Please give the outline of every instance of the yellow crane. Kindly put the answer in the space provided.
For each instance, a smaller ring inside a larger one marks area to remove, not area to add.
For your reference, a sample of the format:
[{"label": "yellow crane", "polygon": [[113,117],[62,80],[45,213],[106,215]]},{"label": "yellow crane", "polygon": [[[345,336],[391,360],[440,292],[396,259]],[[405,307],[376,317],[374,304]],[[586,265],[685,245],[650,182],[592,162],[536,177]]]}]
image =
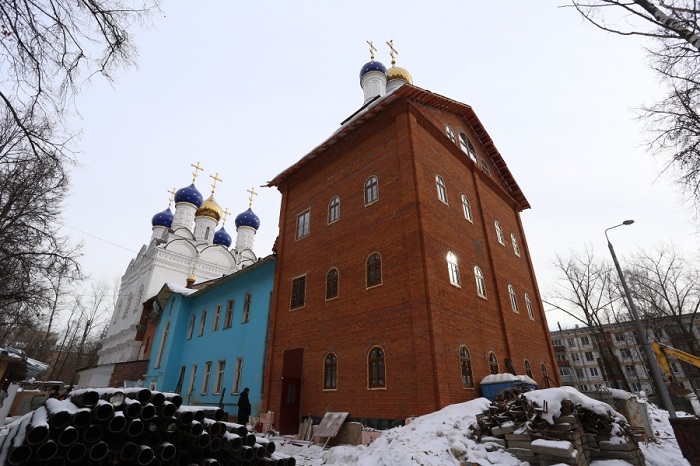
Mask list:
[{"label": "yellow crane", "polygon": [[656,357],[659,367],[665,372],[668,382],[669,388],[679,395],[689,399],[696,415],[700,415],[700,405],[697,398],[693,392],[689,390],[684,390],[676,384],[667,356],[671,356],[694,366],[700,368],[700,357],[691,354],[652,340],[650,345]]}]

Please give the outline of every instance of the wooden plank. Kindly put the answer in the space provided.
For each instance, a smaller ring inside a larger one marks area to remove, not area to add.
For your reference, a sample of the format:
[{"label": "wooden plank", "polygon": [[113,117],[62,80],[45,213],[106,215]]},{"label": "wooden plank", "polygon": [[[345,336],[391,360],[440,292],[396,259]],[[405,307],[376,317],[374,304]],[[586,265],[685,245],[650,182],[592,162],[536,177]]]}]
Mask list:
[{"label": "wooden plank", "polygon": [[342,425],[349,414],[348,412],[326,412],[317,429],[314,435],[320,437],[324,437],[331,438],[336,436]]}]

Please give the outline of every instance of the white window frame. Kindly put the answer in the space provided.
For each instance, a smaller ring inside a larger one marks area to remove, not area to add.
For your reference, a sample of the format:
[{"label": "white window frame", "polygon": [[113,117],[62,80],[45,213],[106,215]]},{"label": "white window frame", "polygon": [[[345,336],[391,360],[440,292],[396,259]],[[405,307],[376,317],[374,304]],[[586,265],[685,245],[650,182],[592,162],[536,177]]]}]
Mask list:
[{"label": "white window frame", "polygon": [[227,307],[225,312],[224,319],[223,328],[226,329],[232,327],[234,314],[235,300],[232,299],[227,301]]},{"label": "white window frame", "polygon": [[204,333],[206,325],[207,310],[203,310],[201,315],[200,326],[198,333],[198,336],[202,336]]},{"label": "white window frame", "polygon": [[446,189],[445,181],[440,175],[436,175],[435,178],[437,191],[438,199],[445,204],[448,204],[448,199]]},{"label": "white window frame", "polygon": [[156,368],[160,368],[165,347],[170,328],[170,322],[168,321],[165,326],[163,331],[163,335],[160,343],[158,352],[154,367]]},{"label": "white window frame", "polygon": [[193,337],[194,329],[196,322],[196,314],[192,314],[190,318],[190,320],[187,335],[187,340],[191,339]]},{"label": "white window frame", "polygon": [[462,203],[463,211],[465,218],[469,221],[473,223],[473,216],[470,202],[466,196],[467,195],[462,195]]},{"label": "white window frame", "polygon": [[366,180],[364,185],[363,192],[365,207],[378,201],[378,177],[375,175],[370,175]]},{"label": "white window frame", "polygon": [[208,393],[210,379],[211,377],[212,362],[208,360],[205,364],[205,371],[202,382],[201,390],[201,394],[203,395]]},{"label": "white window frame", "polygon": [[310,208],[305,210],[297,215],[296,236],[297,240],[301,239],[309,235],[310,231]]},{"label": "white window frame", "polygon": [[250,320],[251,311],[252,303],[252,291],[251,293],[250,291],[246,293],[243,306],[242,319],[242,323],[248,323]]},{"label": "white window frame", "polygon": [[223,389],[223,384],[226,362],[226,360],[219,360],[217,364],[217,372],[214,387],[214,394],[220,394]]},{"label": "white window frame", "polygon": [[516,237],[515,237],[514,233],[511,233],[511,240],[513,249],[516,256],[520,257],[520,252]]},{"label": "white window frame", "polygon": [[446,259],[448,264],[448,270],[450,282],[453,285],[461,288],[461,283],[458,264],[457,261],[457,257],[451,251],[447,253]]},{"label": "white window frame", "polygon": [[195,363],[192,366],[192,372],[190,377],[190,381],[187,394],[191,394],[194,393],[194,388],[195,390],[197,371],[198,367]]},{"label": "white window frame", "polygon": [[216,305],[214,318],[212,323],[212,327],[211,332],[216,332],[217,331],[219,326],[222,308],[223,307],[219,304],[220,305]]},{"label": "white window frame", "polygon": [[335,196],[329,201],[328,208],[328,224],[336,223],[339,219],[340,213],[340,200],[339,196]]},{"label": "white window frame", "polygon": [[508,291],[511,305],[513,312],[518,313],[519,313],[518,305],[517,302],[517,298],[515,290],[513,286],[509,284],[508,287]]},{"label": "white window frame", "polygon": [[456,144],[457,142],[457,138],[454,131],[449,125],[445,125],[446,131],[446,133],[448,137],[452,142]]},{"label": "white window frame", "polygon": [[474,274],[476,283],[477,293],[479,297],[486,299],[487,297],[485,281],[484,275],[482,271],[478,266],[474,266]]},{"label": "white window frame", "polygon": [[531,320],[535,319],[534,315],[534,311],[531,299],[527,293],[525,295],[525,301],[528,314],[528,316]]},{"label": "white window frame", "polygon": [[498,220],[494,220],[494,224],[497,236],[497,239],[500,244],[505,246],[504,236],[503,233],[502,228]]}]

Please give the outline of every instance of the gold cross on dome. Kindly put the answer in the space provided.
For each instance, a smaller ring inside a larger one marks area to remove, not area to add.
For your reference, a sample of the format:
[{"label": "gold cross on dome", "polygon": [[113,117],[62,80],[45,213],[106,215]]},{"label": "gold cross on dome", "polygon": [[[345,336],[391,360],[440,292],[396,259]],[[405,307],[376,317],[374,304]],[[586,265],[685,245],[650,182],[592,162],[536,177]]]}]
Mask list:
[{"label": "gold cross on dome", "polygon": [[377,50],[372,41],[366,41],[368,45],[369,43],[370,48],[371,60],[374,60],[375,57],[374,54]]},{"label": "gold cross on dome", "polygon": [[393,40],[391,40],[386,42],[390,49],[390,55],[392,59],[392,66],[396,65],[395,64],[395,56],[399,54],[398,53],[394,47],[393,44]]},{"label": "gold cross on dome", "polygon": [[169,209],[174,199],[176,192],[175,188],[173,188],[167,191],[170,194],[168,207]]},{"label": "gold cross on dome", "polygon": [[212,191],[211,193],[213,196],[217,181],[221,182],[223,181],[222,179],[218,177],[218,172],[213,175],[210,175],[210,177],[214,180],[212,186]]},{"label": "gold cross on dome", "polygon": [[245,190],[250,193],[249,200],[249,208],[252,207],[253,197],[253,196],[258,194],[258,193],[254,191],[254,187],[249,188],[251,189]]},{"label": "gold cross on dome", "polygon": [[199,162],[194,163],[196,164],[191,164],[191,165],[194,169],[192,184],[194,184],[194,182],[196,178],[198,175],[198,171],[203,171],[204,169],[200,164]]},{"label": "gold cross on dome", "polygon": [[228,216],[231,212],[226,208],[223,213],[222,225],[223,227],[223,223],[224,225]]}]

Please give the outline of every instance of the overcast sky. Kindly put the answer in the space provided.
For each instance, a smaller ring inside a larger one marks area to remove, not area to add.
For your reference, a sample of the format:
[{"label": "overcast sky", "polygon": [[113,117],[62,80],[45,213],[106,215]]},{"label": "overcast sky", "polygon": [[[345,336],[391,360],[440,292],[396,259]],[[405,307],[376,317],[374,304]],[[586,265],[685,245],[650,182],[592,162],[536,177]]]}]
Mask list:
[{"label": "overcast sky", "polygon": [[[597,255],[608,258],[603,230],[631,217],[637,223],[610,233],[619,256],[672,241],[689,255],[698,250],[697,225],[669,176],[659,176],[664,160],[655,160],[644,148],[643,124],[635,120],[635,110],[660,92],[656,77],[648,66],[642,40],[607,34],[584,22],[572,8],[561,8],[565,0],[465,2],[369,1],[232,2],[228,1],[175,2],[165,0],[148,28],[132,30],[139,51],[138,68],[121,71],[114,86],[95,78],[75,101],[81,115],[74,125],[84,133],[79,143],[81,166],[73,172],[72,193],[66,204],[64,233],[84,243],[83,269],[96,280],[121,276],[138,249],[150,239],[152,215],[167,208],[170,188],[181,188],[191,183],[191,164],[198,161],[205,169],[195,184],[206,197],[210,191],[210,174],[218,172],[223,181],[216,190],[215,199],[233,213],[227,229],[235,238],[234,216],[248,208],[247,191],[253,185],[258,193],[252,207],[262,221],[254,246],[259,257],[269,254],[277,233],[280,196],[276,189],[260,187],[327,138],[364,101],[357,73],[370,56],[365,40],[373,40],[379,50],[376,59],[391,65],[386,41],[392,39],[399,53],[396,63],[411,72],[415,85],[473,106],[533,208],[521,214],[543,297],[551,293],[552,257],[590,244]],[[566,318],[548,311],[550,328]]]}]

